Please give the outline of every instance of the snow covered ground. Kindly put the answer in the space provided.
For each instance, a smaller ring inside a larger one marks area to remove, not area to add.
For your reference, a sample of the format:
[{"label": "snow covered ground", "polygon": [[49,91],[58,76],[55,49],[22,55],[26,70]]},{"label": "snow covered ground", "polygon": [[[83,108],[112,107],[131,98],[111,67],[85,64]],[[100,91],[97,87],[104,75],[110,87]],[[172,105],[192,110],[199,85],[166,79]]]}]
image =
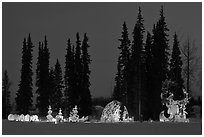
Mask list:
[{"label": "snow covered ground", "polygon": [[11,122],[7,120],[3,120],[2,123],[2,134],[5,135],[59,135],[63,135],[67,134],[74,135],[125,135],[158,135],[156,134],[163,135],[201,135],[202,133],[202,126],[201,119],[190,119],[191,123],[172,123],[150,122],[143,122],[121,123],[62,123],[58,124],[43,122],[44,123],[28,122]]}]

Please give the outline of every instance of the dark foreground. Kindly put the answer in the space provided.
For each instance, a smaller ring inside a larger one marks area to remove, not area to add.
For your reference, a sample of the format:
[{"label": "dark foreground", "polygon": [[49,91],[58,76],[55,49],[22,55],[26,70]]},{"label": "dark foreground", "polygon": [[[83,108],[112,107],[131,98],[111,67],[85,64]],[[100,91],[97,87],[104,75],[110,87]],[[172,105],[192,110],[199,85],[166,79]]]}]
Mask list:
[{"label": "dark foreground", "polygon": [[179,123],[169,123],[151,122],[153,123],[148,122],[144,122],[140,123],[141,122],[127,123],[62,123],[58,124],[50,123],[39,123],[17,122],[10,122],[6,120],[3,120],[2,125],[2,134],[5,135],[63,135],[67,134],[72,135],[122,135],[201,135],[202,131],[201,122]]}]

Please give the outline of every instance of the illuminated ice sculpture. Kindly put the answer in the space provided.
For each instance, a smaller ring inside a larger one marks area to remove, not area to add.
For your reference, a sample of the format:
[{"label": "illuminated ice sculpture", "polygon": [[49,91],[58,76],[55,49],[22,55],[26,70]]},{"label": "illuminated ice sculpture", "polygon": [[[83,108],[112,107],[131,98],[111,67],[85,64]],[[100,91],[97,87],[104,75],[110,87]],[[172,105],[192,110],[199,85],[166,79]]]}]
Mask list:
[{"label": "illuminated ice sculpture", "polygon": [[115,100],[107,104],[102,113],[101,118],[101,122],[123,122],[121,121],[125,122],[129,122],[130,119],[128,113],[127,108],[124,106],[123,106],[121,102]]},{"label": "illuminated ice sculpture", "polygon": [[167,109],[161,112],[159,117],[161,122],[189,122],[189,119],[186,118],[186,114],[187,114],[186,110],[186,106],[189,102],[189,98],[188,94],[185,89],[183,89],[184,97],[182,100],[173,100],[173,93],[169,92],[168,87],[169,87],[171,83],[170,82],[167,86],[167,88],[163,88],[163,93],[161,93],[161,97],[163,105],[166,105]]}]

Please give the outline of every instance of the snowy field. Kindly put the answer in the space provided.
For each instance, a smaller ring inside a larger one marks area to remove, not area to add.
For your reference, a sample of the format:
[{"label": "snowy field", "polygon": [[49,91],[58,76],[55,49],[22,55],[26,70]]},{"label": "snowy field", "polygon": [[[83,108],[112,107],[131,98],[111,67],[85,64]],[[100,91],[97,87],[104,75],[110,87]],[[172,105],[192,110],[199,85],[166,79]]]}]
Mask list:
[{"label": "snowy field", "polygon": [[75,135],[152,135],[150,134],[157,135],[157,134],[164,135],[201,135],[202,133],[202,127],[201,120],[193,120],[193,122],[187,123],[175,123],[147,122],[143,122],[121,123],[63,123],[57,124],[44,122],[39,123],[33,122],[11,122],[7,120],[3,120],[2,123],[2,134],[5,135],[58,135],[62,135],[66,134]]}]

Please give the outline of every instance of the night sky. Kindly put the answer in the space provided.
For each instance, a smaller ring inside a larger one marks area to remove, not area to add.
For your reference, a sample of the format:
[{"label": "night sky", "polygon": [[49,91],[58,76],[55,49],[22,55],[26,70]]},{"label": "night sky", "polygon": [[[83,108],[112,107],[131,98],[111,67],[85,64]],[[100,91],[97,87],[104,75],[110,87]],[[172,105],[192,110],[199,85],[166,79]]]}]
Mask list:
[{"label": "night sky", "polygon": [[[7,69],[8,71],[9,77],[12,82],[11,90],[12,92],[12,101],[14,101],[15,94],[18,89],[18,84],[20,80],[21,56],[23,38],[28,36],[30,32],[34,46],[33,59],[33,70],[34,74],[33,79],[33,86],[35,83],[35,76],[38,51],[38,42],[44,40],[44,35],[47,35],[48,45],[50,52],[50,67],[56,63],[57,58],[59,59],[64,75],[65,58],[67,38],[71,38],[71,42],[75,44],[76,38],[76,32],[80,33],[81,42],[83,39],[83,34],[86,32],[89,38],[89,51],[92,61],[90,66],[91,70],[91,74],[90,78],[91,84],[90,90],[93,97],[106,96],[111,96],[114,85],[114,79],[116,72],[117,60],[119,51],[117,48],[119,45],[119,39],[121,35],[123,21],[126,21],[129,31],[129,37],[132,41],[132,33],[134,25],[136,22],[138,11],[138,7],[141,6],[142,14],[144,19],[144,23],[146,31],[152,31],[153,24],[157,22],[161,5],[164,5],[164,14],[166,18],[167,25],[170,30],[169,33],[170,44],[172,47],[172,41],[174,32],[178,32],[178,35],[183,35],[182,42],[188,36],[196,41],[195,45],[199,48],[197,55],[202,56],[201,46],[202,42],[202,3],[160,3],[155,3],[3,3],[2,10],[2,37],[3,42],[2,47],[2,70]],[[201,90],[195,90],[194,92],[196,96],[201,94]],[[34,85],[34,92],[37,90]]]}]

